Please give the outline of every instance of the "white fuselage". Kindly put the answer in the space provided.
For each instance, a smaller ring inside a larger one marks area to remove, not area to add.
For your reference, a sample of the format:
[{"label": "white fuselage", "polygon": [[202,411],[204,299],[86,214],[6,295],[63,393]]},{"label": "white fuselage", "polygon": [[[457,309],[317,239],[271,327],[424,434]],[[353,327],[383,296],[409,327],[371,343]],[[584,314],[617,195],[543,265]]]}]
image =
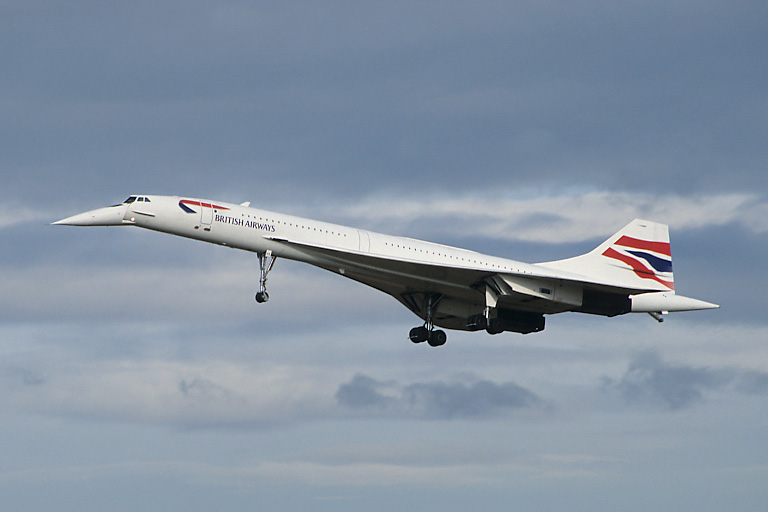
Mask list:
[{"label": "white fuselage", "polygon": [[327,259],[279,242],[283,240],[354,254],[365,254],[393,260],[486,271],[540,274],[544,270],[531,264],[486,255],[472,251],[409,238],[389,235],[235,204],[194,200],[202,203],[202,215],[187,213],[177,206],[181,198],[172,196],[145,196],[150,198],[150,202],[127,204],[123,217],[124,223],[257,253],[271,250],[275,256],[315,264],[325,263]]}]

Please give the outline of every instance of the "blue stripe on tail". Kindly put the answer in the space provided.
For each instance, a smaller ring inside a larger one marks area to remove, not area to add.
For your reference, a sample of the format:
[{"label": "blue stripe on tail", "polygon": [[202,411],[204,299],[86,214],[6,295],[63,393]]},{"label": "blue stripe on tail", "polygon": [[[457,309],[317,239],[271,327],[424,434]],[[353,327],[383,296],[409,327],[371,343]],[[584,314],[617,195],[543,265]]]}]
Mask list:
[{"label": "blue stripe on tail", "polygon": [[644,260],[650,265],[658,272],[672,272],[672,264],[671,260],[667,260],[645,252],[637,251],[626,251],[635,256]]}]

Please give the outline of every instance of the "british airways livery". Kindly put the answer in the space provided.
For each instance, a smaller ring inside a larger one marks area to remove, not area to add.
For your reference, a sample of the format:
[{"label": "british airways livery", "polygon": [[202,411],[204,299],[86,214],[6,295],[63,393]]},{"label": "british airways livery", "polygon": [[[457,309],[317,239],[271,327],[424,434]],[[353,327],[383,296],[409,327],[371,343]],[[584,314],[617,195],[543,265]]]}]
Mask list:
[{"label": "british airways livery", "polygon": [[446,343],[446,333],[436,327],[472,331],[532,333],[545,329],[545,316],[565,312],[577,312],[610,317],[633,312],[648,313],[660,322],[667,312],[709,309],[720,307],[715,304],[675,294],[668,226],[636,218],[590,253],[568,259],[530,264],[424,241],[384,234],[252,208],[248,202],[239,205],[204,199],[171,196],[133,195],[120,204],[75,215],[53,223],[57,225],[88,226],[135,226],[257,253],[260,269],[260,287],[254,298],[260,303],[268,302],[267,277],[278,257],[308,263],[362,283],[391,295],[423,320],[423,324],[411,329],[409,337],[412,342],[440,346]]}]

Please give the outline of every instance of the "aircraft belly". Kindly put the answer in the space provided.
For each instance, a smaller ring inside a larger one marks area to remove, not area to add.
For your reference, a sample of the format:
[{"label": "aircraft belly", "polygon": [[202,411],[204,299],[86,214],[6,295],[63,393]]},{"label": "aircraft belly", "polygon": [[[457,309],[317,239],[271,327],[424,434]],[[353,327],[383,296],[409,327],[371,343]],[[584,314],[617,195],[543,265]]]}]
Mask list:
[{"label": "aircraft belly", "polygon": [[484,280],[492,280],[498,283],[501,291],[498,301],[498,308],[548,314],[574,310],[581,305],[581,288],[572,288],[562,282],[466,269],[382,258],[369,254],[359,254],[287,243],[305,255],[303,260],[372,287],[392,296],[420,317],[424,318],[419,302],[407,297],[414,294],[435,293],[444,296],[436,312],[435,323],[446,328],[465,329],[468,317],[482,313],[486,306],[485,295],[481,286]]},{"label": "aircraft belly", "polygon": [[426,314],[424,307],[425,294],[433,293],[441,296],[434,318],[435,325],[448,329],[467,330],[467,317],[483,312],[485,306],[482,293],[471,287],[473,280],[467,278],[466,283],[449,282],[449,275],[446,269],[393,261],[397,264],[374,267],[338,258],[323,257],[323,262],[316,265],[390,295],[420,318],[425,319]]},{"label": "aircraft belly", "polygon": [[543,299],[520,293],[513,292],[498,298],[498,308],[532,312],[546,314],[554,314],[568,311],[572,311],[576,308],[572,305],[547,299]]},{"label": "aircraft belly", "polygon": [[377,288],[384,284],[391,286],[396,284],[399,288],[422,292],[457,293],[476,293],[470,288],[488,274],[478,271],[449,268],[426,264],[385,259],[367,255],[319,250],[315,248],[305,248],[302,252],[308,256],[306,259],[313,259],[312,263],[327,269],[365,283],[371,282]]}]

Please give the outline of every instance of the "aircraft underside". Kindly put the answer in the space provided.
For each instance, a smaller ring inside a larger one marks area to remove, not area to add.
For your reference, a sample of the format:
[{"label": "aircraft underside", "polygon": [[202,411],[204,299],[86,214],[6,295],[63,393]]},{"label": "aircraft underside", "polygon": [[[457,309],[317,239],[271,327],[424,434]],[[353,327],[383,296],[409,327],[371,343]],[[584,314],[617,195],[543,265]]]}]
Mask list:
[{"label": "aircraft underside", "polygon": [[[444,345],[448,337],[445,332],[437,328],[468,331],[485,331],[492,335],[508,332],[524,334],[539,332],[545,329],[545,315],[566,312],[577,312],[607,316],[614,316],[631,312],[631,301],[626,293],[608,293],[587,288],[579,290],[580,299],[578,305],[559,302],[512,291],[508,286],[505,290],[494,273],[468,273],[466,283],[443,283],[440,269],[426,269],[420,264],[421,275],[415,275],[404,272],[402,262],[398,262],[398,271],[386,270],[388,263],[379,261],[373,264],[370,256],[329,254],[322,250],[304,248],[303,252],[312,264],[361,283],[392,296],[422,320],[423,324],[410,329],[409,338],[413,343],[427,342],[434,347]],[[255,300],[261,304],[269,299],[266,289],[266,278],[276,259],[271,251],[259,254],[260,270],[260,288]],[[495,297],[492,305],[488,304],[488,296],[491,292]]]}]

